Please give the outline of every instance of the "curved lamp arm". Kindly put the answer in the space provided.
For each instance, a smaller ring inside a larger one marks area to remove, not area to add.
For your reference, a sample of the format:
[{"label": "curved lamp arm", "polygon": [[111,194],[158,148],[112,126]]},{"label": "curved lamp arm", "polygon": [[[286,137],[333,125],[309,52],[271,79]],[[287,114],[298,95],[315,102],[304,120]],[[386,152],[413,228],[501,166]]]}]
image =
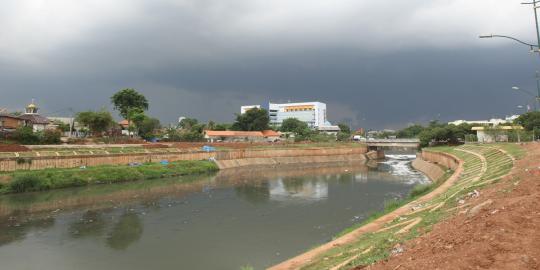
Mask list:
[{"label": "curved lamp arm", "polygon": [[505,38],[513,40],[524,45],[526,45],[532,48],[534,47],[536,48],[540,48],[539,45],[536,45],[528,43],[513,37],[502,35],[496,35],[490,34],[492,35],[482,35],[478,37],[481,38]]}]

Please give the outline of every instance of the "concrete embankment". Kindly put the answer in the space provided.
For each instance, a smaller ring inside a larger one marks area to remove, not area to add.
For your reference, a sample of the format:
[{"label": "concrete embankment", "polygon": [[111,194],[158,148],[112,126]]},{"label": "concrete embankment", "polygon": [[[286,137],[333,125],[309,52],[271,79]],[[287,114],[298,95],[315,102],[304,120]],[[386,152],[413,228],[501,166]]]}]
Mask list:
[{"label": "concrete embankment", "polygon": [[[124,165],[135,162],[140,163],[147,163],[158,162],[162,160],[167,160],[171,162],[183,160],[207,160],[212,159],[217,161],[240,160],[237,165],[247,164],[251,163],[265,165],[264,163],[273,164],[279,164],[283,163],[290,164],[296,160],[301,163],[304,162],[326,162],[325,159],[329,162],[337,161],[331,157],[340,156],[355,156],[355,158],[364,158],[364,155],[367,151],[366,147],[358,146],[353,147],[322,147],[318,148],[264,149],[244,149],[222,150],[212,152],[194,151],[163,152],[141,153],[118,153],[91,155],[92,154],[83,155],[43,157],[18,157],[0,158],[0,172],[8,172],[22,170],[38,170],[52,168],[75,168],[83,166],[116,165]],[[234,163],[223,166],[230,167],[235,167]],[[304,157],[312,159],[305,159]]]},{"label": "concrete embankment", "polygon": [[459,160],[452,156],[441,152],[437,152],[423,151],[412,163],[412,167],[417,170],[423,173],[434,182],[438,182],[445,173],[445,168],[455,170],[459,165]]},{"label": "concrete embankment", "polygon": [[434,182],[437,182],[445,173],[445,172],[441,167],[427,161],[417,158],[411,164],[413,168],[421,172]]},{"label": "concrete embankment", "polygon": [[273,166],[280,166],[295,165],[324,163],[327,164],[340,164],[354,162],[366,162],[366,157],[362,154],[358,154],[354,155],[340,155],[318,156],[308,156],[286,157],[253,158],[249,158],[228,160],[216,160],[216,163],[220,169],[228,169],[246,167],[256,167],[260,166],[264,167]]}]

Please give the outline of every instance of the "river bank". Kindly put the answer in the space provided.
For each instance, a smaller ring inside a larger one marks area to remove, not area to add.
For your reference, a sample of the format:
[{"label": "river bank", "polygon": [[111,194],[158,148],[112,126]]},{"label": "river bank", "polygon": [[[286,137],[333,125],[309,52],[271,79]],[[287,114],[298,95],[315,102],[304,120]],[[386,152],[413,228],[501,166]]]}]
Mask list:
[{"label": "river bank", "polygon": [[512,167],[512,160],[519,155],[519,147],[515,145],[498,145],[492,146],[472,145],[457,147],[441,147],[433,148],[423,151],[423,158],[439,165],[444,165],[455,169],[451,177],[430,193],[404,205],[389,213],[349,233],[310,251],[268,269],[276,270],[289,269],[349,269],[356,266],[360,269],[394,255],[402,253],[401,245],[406,241],[413,239],[431,230],[434,225],[450,215],[451,211],[459,206],[459,202],[464,201],[475,194],[474,190],[479,189],[496,181],[508,173]]},{"label": "river bank", "polygon": [[538,210],[538,201],[540,197],[540,144],[536,143],[524,144],[522,150],[523,154],[514,154],[517,158],[509,175],[504,177],[483,189],[479,189],[477,194],[463,200],[456,209],[449,209],[451,215],[446,220],[434,226],[432,230],[419,238],[402,243],[403,253],[390,256],[389,259],[361,269],[379,270],[384,269],[428,269],[435,265],[440,269],[540,269],[540,249],[538,235],[538,224],[540,224],[540,214]]}]

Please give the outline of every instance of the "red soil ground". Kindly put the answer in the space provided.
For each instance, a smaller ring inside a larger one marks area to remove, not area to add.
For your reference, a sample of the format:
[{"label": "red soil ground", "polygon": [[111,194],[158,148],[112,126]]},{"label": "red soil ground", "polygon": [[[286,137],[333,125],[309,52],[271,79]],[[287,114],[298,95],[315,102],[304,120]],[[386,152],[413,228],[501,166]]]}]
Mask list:
[{"label": "red soil ground", "polygon": [[434,226],[432,231],[419,238],[404,243],[404,252],[394,256],[385,261],[373,265],[355,268],[373,270],[386,269],[399,270],[410,269],[535,269],[540,269],[540,144],[534,143],[523,146],[527,149],[527,156],[517,162],[511,174],[500,182],[480,191],[480,197],[467,200],[473,207],[492,199],[492,203],[483,207],[475,214],[469,213],[458,213],[454,216]]},{"label": "red soil ground", "polygon": [[29,151],[31,150],[23,146],[15,144],[1,144],[0,142],[0,152],[24,152]]}]

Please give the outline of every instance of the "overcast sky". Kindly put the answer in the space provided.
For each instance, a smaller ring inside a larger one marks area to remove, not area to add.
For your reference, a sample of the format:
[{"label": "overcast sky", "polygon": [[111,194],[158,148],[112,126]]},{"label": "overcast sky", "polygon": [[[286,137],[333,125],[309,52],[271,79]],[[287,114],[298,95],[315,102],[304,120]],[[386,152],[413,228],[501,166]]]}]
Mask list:
[{"label": "overcast sky", "polygon": [[180,115],[202,119],[232,122],[241,105],[285,101],[319,101],[327,103],[329,120],[346,121],[356,127],[379,128],[396,128],[433,119],[448,120],[499,117],[519,112],[517,105],[533,104],[529,97],[510,90],[515,85],[535,90],[534,72],[539,68],[540,58],[530,53],[528,48],[508,40],[480,40],[477,35],[491,33],[512,35],[530,42],[536,40],[532,9],[515,0],[411,0],[404,1],[347,0],[32,0],[2,0],[0,4],[0,107],[19,111],[34,97],[45,115],[68,116],[70,107],[75,111],[110,107],[110,95],[123,88],[134,88],[147,96],[150,102],[150,114],[159,118],[164,123],[174,122]]}]

